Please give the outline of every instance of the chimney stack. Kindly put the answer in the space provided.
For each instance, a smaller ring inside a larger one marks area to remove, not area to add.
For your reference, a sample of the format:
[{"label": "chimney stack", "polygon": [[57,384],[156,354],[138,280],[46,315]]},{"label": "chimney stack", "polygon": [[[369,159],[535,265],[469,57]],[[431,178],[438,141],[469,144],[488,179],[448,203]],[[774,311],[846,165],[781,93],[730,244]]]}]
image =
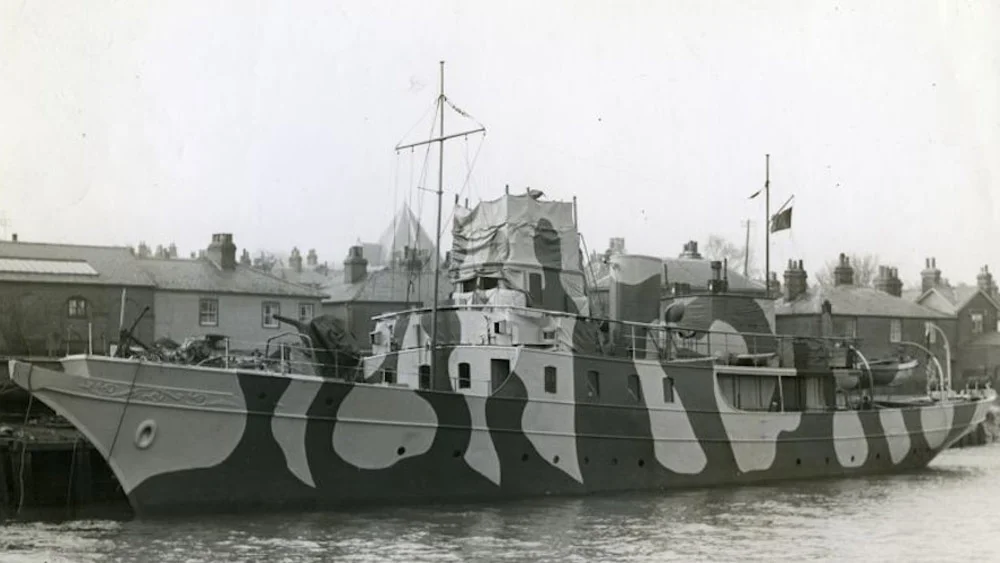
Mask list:
[{"label": "chimney stack", "polygon": [[854,271],[849,261],[849,257],[842,253],[839,256],[839,262],[834,271],[834,286],[854,285]]},{"label": "chimney stack", "polygon": [[611,237],[609,243],[609,253],[612,255],[622,255],[626,254],[625,243],[625,239],[622,237]]},{"label": "chimney stack", "polygon": [[12,242],[18,242],[18,237],[17,233],[13,233],[11,238]]},{"label": "chimney stack", "polygon": [[307,266],[314,268],[318,265],[318,257],[315,249],[310,249],[307,254],[306,261]]},{"label": "chimney stack", "polygon": [[767,283],[769,294],[773,296],[779,295],[781,292],[781,284],[777,276],[777,272],[770,272],[770,277]]},{"label": "chimney stack", "polygon": [[807,273],[804,269],[802,260],[789,260],[786,271],[784,273],[784,299],[788,302],[794,301],[806,292],[808,288],[807,279]]},{"label": "chimney stack", "polygon": [[251,257],[247,249],[245,247],[240,258],[240,264],[248,267],[252,265]]},{"label": "chimney stack", "polygon": [[689,259],[702,259],[702,255],[698,251],[698,245],[697,241],[689,241],[683,245],[683,251],[679,257]]},{"label": "chimney stack", "polygon": [[292,269],[298,273],[302,273],[302,257],[297,247],[293,247],[289,259],[289,263]]},{"label": "chimney stack", "polygon": [[992,275],[989,271],[987,264],[981,267],[980,272],[977,276],[977,284],[978,288],[992,298],[995,298],[997,294],[997,286]]},{"label": "chimney stack", "polygon": [[874,281],[875,289],[896,297],[901,297],[902,293],[902,283],[898,277],[898,269],[886,266],[879,266],[878,274]]},{"label": "chimney stack", "polygon": [[344,262],[344,281],[348,284],[353,284],[361,282],[366,278],[368,261],[363,257],[363,247],[358,245],[350,247],[348,255]]},{"label": "chimney stack", "polygon": [[941,285],[941,271],[936,266],[936,258],[933,257],[925,259],[925,269],[921,272],[922,290],[924,292]]},{"label": "chimney stack", "polygon": [[236,265],[236,247],[234,243],[232,234],[228,233],[217,233],[212,235],[212,241],[204,253],[206,257],[224,271],[231,271],[235,269]]}]

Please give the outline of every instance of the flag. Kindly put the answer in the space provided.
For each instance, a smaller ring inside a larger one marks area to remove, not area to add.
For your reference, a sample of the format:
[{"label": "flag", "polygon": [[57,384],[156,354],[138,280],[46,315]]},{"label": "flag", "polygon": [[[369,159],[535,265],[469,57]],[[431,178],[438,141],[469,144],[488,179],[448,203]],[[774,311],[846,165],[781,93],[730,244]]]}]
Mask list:
[{"label": "flag", "polygon": [[792,207],[788,207],[788,208],[774,215],[771,221],[771,231],[772,233],[791,228],[792,216]]},{"label": "flag", "polygon": [[748,199],[753,199],[759,195],[764,191],[764,188],[762,188],[750,196],[749,197]]}]

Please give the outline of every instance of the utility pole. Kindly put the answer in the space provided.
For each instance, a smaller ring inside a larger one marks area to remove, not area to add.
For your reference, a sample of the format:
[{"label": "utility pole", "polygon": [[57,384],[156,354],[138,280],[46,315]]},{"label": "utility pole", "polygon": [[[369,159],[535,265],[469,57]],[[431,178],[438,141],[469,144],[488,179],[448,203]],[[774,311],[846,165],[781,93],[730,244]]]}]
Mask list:
[{"label": "utility pole", "polygon": [[746,234],[744,252],[744,266],[743,273],[744,277],[749,278],[748,268],[749,264],[749,254],[750,232],[751,223],[752,223],[750,219],[747,219],[741,222],[741,226],[744,226],[746,230]]}]

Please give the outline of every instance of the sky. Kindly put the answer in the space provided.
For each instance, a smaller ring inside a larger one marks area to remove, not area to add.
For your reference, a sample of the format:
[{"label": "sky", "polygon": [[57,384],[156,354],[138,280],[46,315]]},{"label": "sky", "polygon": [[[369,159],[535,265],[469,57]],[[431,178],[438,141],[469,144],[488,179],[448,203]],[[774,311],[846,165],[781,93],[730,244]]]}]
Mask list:
[{"label": "sky", "polygon": [[772,270],[781,271],[788,259],[802,259],[811,276],[840,253],[874,253],[907,283],[917,282],[926,257],[934,256],[946,279],[973,282],[982,264],[1000,271],[1000,33],[1000,3],[976,1],[570,1],[272,2],[150,2],[0,1],[0,214],[21,240],[94,244],[176,244],[183,254],[206,246],[214,232],[233,232],[237,247],[282,252],[315,248],[322,262],[340,263],[352,243],[375,240],[405,201],[433,232],[436,188],[438,149],[395,152],[396,144],[429,138],[439,82],[439,61],[444,60],[446,97],[470,116],[446,111],[447,134],[486,126],[487,133],[445,143],[443,245],[450,245],[449,220],[455,196],[474,202],[533,187],[552,199],[578,198],[579,221],[588,251],[603,251],[612,236],[623,236],[630,253],[676,256],[687,239],[705,243],[712,233],[744,244],[743,220],[751,219],[751,251],[763,256],[765,215],[762,198],[748,199],[765,181],[765,154],[770,154],[772,210],[793,195],[793,229],[772,235]]}]

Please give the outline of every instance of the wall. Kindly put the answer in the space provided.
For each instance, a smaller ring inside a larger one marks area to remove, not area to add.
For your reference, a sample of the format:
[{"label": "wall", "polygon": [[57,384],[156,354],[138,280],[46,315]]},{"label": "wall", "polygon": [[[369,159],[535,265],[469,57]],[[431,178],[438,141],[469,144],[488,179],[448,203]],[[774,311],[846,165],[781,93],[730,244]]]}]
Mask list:
[{"label": "wall", "polygon": [[[0,355],[12,355],[61,356],[67,353],[84,353],[88,347],[88,322],[92,327],[94,353],[107,353],[110,343],[117,343],[122,288],[102,285],[50,284],[19,282],[1,282],[0,287]],[[145,306],[154,307],[152,288],[128,288],[125,312],[125,325],[130,327]],[[135,336],[144,342],[152,342],[155,307],[143,317],[136,329]],[[83,297],[88,302],[88,319],[72,319],[68,317],[68,300],[72,297]]]},{"label": "wall", "polygon": [[983,312],[983,332],[995,332],[997,327],[997,311],[991,302],[983,294],[979,293],[958,313],[958,337],[960,345],[980,335],[972,332],[973,326],[971,315],[972,312]]},{"label": "wall", "polygon": [[[181,343],[187,337],[209,334],[221,334],[230,337],[231,347],[236,350],[263,349],[268,338],[285,331],[296,329],[281,322],[278,328],[263,328],[262,303],[267,302],[279,302],[281,316],[298,318],[298,303],[313,303],[314,316],[321,314],[321,301],[316,298],[294,298],[271,296],[182,292],[157,290],[154,298],[156,311],[155,338],[165,337]],[[218,326],[203,326],[199,324],[200,302],[202,298],[218,299]]]},{"label": "wall", "polygon": [[[860,340],[859,349],[869,360],[893,354],[900,349],[900,345],[890,341],[891,331],[891,319],[886,317],[855,317],[857,321],[857,336]],[[820,335],[819,315],[782,315],[777,318],[778,334]],[[901,340],[924,345],[926,340],[924,336],[926,319],[903,318],[901,322]],[[953,358],[953,371],[957,377],[956,367],[958,362],[954,319],[937,319],[932,321],[944,330],[948,337]],[[942,341],[939,336],[930,348],[943,364],[945,357]],[[912,347],[904,347],[907,353],[916,355],[922,359],[922,354]],[[853,318],[834,315],[834,325],[838,324],[838,319]]]}]

